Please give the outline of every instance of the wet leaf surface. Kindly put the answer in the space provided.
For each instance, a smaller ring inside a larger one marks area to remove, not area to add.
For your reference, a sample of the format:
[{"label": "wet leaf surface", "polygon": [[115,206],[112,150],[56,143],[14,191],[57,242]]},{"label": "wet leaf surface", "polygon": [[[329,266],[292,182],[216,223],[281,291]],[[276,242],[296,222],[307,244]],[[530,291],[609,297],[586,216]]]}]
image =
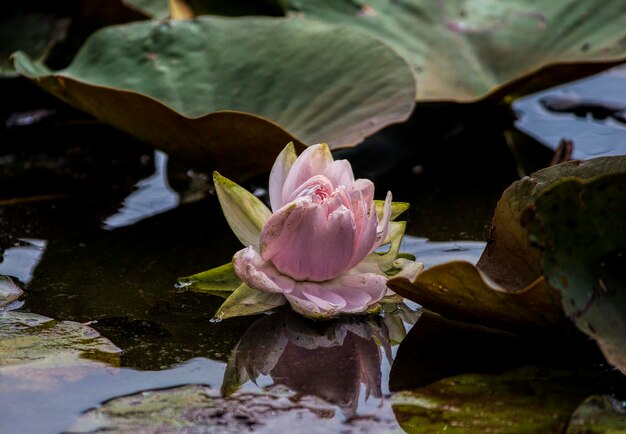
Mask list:
[{"label": "wet leaf surface", "polygon": [[418,3],[407,0],[391,2],[384,0],[373,0],[366,3],[343,0],[291,0],[288,5],[292,14],[357,28],[388,43],[411,62],[416,71],[419,83],[418,100],[434,100],[475,101],[488,96],[498,99],[506,96],[527,93],[597,72],[613,62],[626,59],[625,29],[622,17],[626,11],[626,5],[619,0],[606,1],[600,8],[593,0],[547,3],[540,0],[501,3],[493,0],[465,1],[461,0]]},{"label": "wet leaf surface", "polygon": [[[413,74],[404,60],[385,45],[360,33],[320,23],[297,19],[244,18],[236,20],[213,17],[203,17],[192,21],[153,22],[110,27],[92,35],[68,69],[53,72],[22,54],[15,55],[16,68],[48,91],[74,106],[171,154],[210,168],[219,168],[226,176],[258,174],[268,170],[279,151],[290,141],[308,144],[327,142],[335,147],[353,145],[386,125],[405,120],[413,109],[415,86]],[[254,159],[242,159],[235,156],[254,152]]]},{"label": "wet leaf surface", "polygon": [[18,299],[23,293],[22,289],[13,282],[11,278],[4,276],[0,275],[0,310],[7,305],[12,302]]},{"label": "wet leaf surface", "polygon": [[59,321],[36,314],[21,312],[6,312],[0,314],[0,377],[4,377],[4,381],[0,383],[0,391],[11,381],[19,381],[20,389],[35,390],[46,390],[55,389],[67,381],[76,381],[95,372],[106,370],[108,365],[117,366],[120,362],[120,349],[92,328],[72,321]]},{"label": "wet leaf surface", "polygon": [[551,286],[559,289],[563,296],[563,308],[568,317],[574,321],[579,329],[597,340],[609,362],[626,372],[626,232],[624,224],[626,217],[626,172],[599,176],[586,182],[579,179],[564,179],[556,183],[538,197],[524,217],[528,225],[530,239],[542,248],[541,265]]},{"label": "wet leaf surface", "polygon": [[533,366],[528,366],[497,374],[465,374],[444,379],[414,391],[402,392],[393,396],[393,404],[394,411],[403,429],[409,434],[450,432],[459,433],[491,432],[498,433],[527,433],[531,432],[552,433],[564,432],[570,416],[577,406],[594,388],[593,380],[588,372],[564,371]]},{"label": "wet leaf surface", "polygon": [[298,426],[298,432],[309,433],[325,433],[331,425],[348,433],[382,433],[401,432],[395,425],[395,421],[357,421],[347,425],[333,418],[335,409],[319,399],[303,396],[297,396],[279,388],[264,394],[243,393],[227,398],[221,398],[215,389],[200,385],[191,385],[173,389],[148,391],[139,394],[115,399],[106,403],[102,407],[89,411],[79,418],[69,431],[78,433],[105,432],[121,433],[132,432],[164,432],[186,430],[208,433],[238,433],[252,430],[259,433],[287,432]]}]

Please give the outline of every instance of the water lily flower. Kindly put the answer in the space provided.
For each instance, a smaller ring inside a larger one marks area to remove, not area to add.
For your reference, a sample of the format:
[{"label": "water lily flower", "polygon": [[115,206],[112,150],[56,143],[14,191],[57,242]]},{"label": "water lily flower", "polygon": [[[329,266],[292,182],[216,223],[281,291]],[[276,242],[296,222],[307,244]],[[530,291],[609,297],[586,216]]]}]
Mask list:
[{"label": "water lily flower", "polygon": [[[374,183],[365,179],[355,179],[350,163],[345,160],[334,161],[327,144],[310,146],[300,156],[296,155],[293,145],[289,144],[279,155],[270,173],[269,192],[272,211],[250,194],[232,189],[235,184],[216,173],[214,177],[217,193],[227,221],[235,233],[246,247],[233,256],[234,272],[248,287],[268,293],[282,294],[294,310],[303,315],[316,318],[328,318],[343,313],[361,313],[369,310],[379,302],[387,292],[387,269],[397,267],[397,249],[404,230],[404,222],[392,222],[392,196],[389,192],[383,204],[374,202]],[[391,243],[391,249],[385,253],[375,252],[381,245]],[[415,262],[411,268],[413,272],[421,272],[421,264]]]}]

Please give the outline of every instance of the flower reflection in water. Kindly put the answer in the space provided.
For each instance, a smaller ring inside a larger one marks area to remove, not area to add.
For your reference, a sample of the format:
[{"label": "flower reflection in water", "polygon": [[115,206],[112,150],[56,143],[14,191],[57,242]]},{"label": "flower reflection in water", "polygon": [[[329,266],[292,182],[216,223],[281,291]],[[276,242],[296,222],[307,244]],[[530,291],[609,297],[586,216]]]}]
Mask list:
[{"label": "flower reflection in water", "polygon": [[315,396],[339,407],[347,419],[355,417],[362,385],[366,398],[382,399],[381,382],[381,365],[383,354],[392,362],[390,335],[395,343],[398,335],[404,335],[403,321],[390,321],[391,315],[384,319],[376,317],[345,319],[322,322],[313,322],[296,314],[289,309],[282,309],[272,314],[261,318],[248,329],[231,354],[222,387],[222,394],[230,395],[249,380],[256,382],[262,376],[270,376],[274,386],[280,385],[288,388],[300,396]]}]

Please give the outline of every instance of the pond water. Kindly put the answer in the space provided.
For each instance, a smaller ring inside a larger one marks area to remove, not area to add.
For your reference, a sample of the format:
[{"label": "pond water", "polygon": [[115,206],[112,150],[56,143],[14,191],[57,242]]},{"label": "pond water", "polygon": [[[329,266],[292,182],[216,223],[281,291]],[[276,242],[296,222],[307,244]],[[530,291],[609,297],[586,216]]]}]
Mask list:
[{"label": "pond water", "polygon": [[[0,275],[9,276],[24,292],[16,311],[1,313],[0,329],[19,337],[0,345],[0,433],[114,432],[403,432],[465,432],[497,426],[504,432],[563,431],[575,410],[590,396],[610,396],[615,407],[626,397],[623,378],[604,364],[593,343],[523,338],[443,319],[410,303],[381,317],[313,324],[282,310],[271,315],[211,321],[222,299],[175,288],[176,279],[228,262],[240,246],[224,219],[206,173],[195,171],[69,109],[45,99],[47,112],[31,112],[38,107],[19,102],[21,112],[6,114],[0,159]],[[484,247],[495,205],[503,190],[518,177],[517,166],[500,134],[477,127],[452,137],[434,130],[410,135],[412,126],[384,131],[357,148],[336,153],[351,160],[358,175],[375,178],[378,196],[391,189],[396,200],[411,202],[403,250],[415,254],[427,267],[458,259],[476,263]],[[626,104],[624,68],[517,101],[518,128],[554,148],[563,136],[574,141],[574,156],[585,158],[626,153],[626,127],[616,109],[602,121],[578,112],[549,112],[540,100],[564,92],[599,108],[601,100]],[[26,324],[32,320],[51,329],[64,324],[19,316],[27,312],[70,323],[84,334],[79,344],[98,342],[88,326],[117,347],[71,353],[75,341],[57,344],[52,350]],[[481,423],[449,416],[465,405],[481,416]],[[27,348],[45,348],[20,365],[21,354],[12,353],[16,342]],[[249,181],[245,186],[265,198],[265,180]],[[480,407],[492,399],[497,412]]]}]

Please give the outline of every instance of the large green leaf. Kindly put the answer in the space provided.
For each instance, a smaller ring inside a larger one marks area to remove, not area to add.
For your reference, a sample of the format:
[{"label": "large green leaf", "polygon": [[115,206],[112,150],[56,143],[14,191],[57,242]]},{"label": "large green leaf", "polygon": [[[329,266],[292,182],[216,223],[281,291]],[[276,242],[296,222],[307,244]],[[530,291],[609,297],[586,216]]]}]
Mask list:
[{"label": "large green leaf", "polygon": [[541,264],[550,284],[561,291],[563,298],[563,309],[582,331],[596,339],[607,360],[626,373],[626,224],[626,172],[599,177],[587,182],[576,179],[564,179],[542,194],[524,216],[528,221],[530,239],[542,248]]},{"label": "large green leaf", "polygon": [[612,173],[626,173],[626,157],[606,157],[592,160],[568,162],[539,171],[512,184],[504,193],[496,209],[490,239],[476,267],[469,263],[457,261],[442,264],[431,268],[422,273],[412,283],[406,279],[391,279],[388,286],[399,294],[415,301],[430,309],[450,318],[513,331],[536,331],[548,328],[566,330],[569,323],[561,306],[561,295],[552,282],[548,283],[543,274],[539,250],[529,244],[527,230],[522,225],[522,213],[532,205],[540,194],[562,178],[590,179]]},{"label": "large green leaf", "polygon": [[[609,0],[599,3],[593,0],[568,0],[556,1],[534,0],[448,0],[444,1],[384,0],[289,0],[289,6],[292,14],[357,28],[386,42],[411,61],[416,71],[420,85],[418,100],[442,100],[473,101],[490,95],[502,98],[508,94],[533,91],[595,72],[615,62],[626,59],[626,3],[621,0]],[[532,75],[539,72],[539,77],[534,81]]]},{"label": "large green leaf", "polygon": [[[302,19],[200,17],[191,21],[144,22],[102,29],[90,38],[67,69],[55,73],[21,53],[14,55],[16,69],[59,98],[174,155],[229,172],[226,168],[235,166],[240,174],[252,175],[269,169],[275,157],[289,141],[308,144],[327,142],[334,147],[352,145],[388,124],[405,121],[414,106],[415,79],[406,61],[384,44],[355,30]],[[255,158],[241,158],[247,154]]]}]

